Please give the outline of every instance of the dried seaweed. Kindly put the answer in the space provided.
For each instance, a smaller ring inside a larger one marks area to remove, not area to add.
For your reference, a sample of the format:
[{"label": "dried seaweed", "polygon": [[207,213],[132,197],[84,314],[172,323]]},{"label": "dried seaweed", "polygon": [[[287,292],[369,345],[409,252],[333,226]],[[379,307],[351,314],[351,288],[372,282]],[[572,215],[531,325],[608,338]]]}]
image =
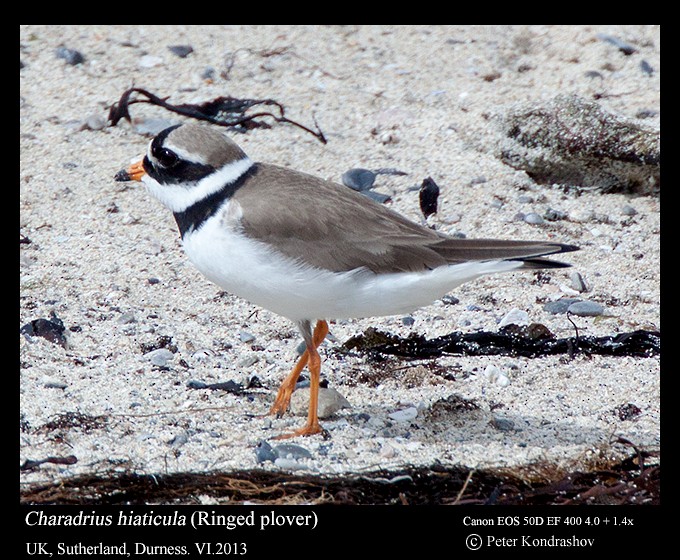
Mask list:
[{"label": "dried seaweed", "polygon": [[431,177],[427,177],[422,183],[419,192],[419,201],[421,212],[426,220],[431,215],[437,212],[438,199],[440,192],[439,187]]},{"label": "dried seaweed", "polygon": [[146,475],[130,473],[119,473],[108,475],[85,475],[50,484],[34,484],[21,491],[21,502],[25,504],[101,505],[108,504],[198,504],[201,496],[212,496],[218,503],[231,504],[247,502],[273,505],[288,504],[319,504],[326,503],[350,505],[378,504],[439,505],[468,505],[655,504],[659,504],[660,465],[642,468],[631,460],[625,460],[588,471],[566,472],[549,464],[535,466],[541,473],[539,480],[531,480],[523,473],[505,469],[471,470],[463,467],[445,468],[439,466],[401,469],[397,471],[379,471],[364,475],[334,476],[304,475],[255,469],[225,473],[187,473]]},{"label": "dried seaweed", "polygon": [[[373,353],[395,355],[400,357],[421,359],[437,357],[446,354],[474,356],[504,355],[530,357],[564,354],[571,356],[578,354],[593,355],[651,357],[660,353],[660,332],[640,330],[611,336],[595,337],[578,336],[558,339],[549,336],[535,325],[531,325],[524,330],[503,329],[499,332],[483,332],[466,333],[456,332],[432,339],[427,339],[422,335],[414,333],[404,338],[370,328],[363,333],[347,340],[341,348],[346,351],[357,350]],[[535,331],[542,332],[539,336],[531,335]]]},{"label": "dried seaweed", "polygon": [[[327,140],[315,121],[316,130],[311,129],[285,116],[285,107],[277,101],[272,99],[243,99],[221,96],[205,102],[196,104],[185,103],[175,105],[167,102],[168,97],[162,98],[144,89],[135,87],[129,89],[124,92],[118,102],[111,106],[108,117],[112,127],[122,119],[131,120],[129,109],[130,105],[137,103],[150,103],[190,118],[209,122],[216,125],[244,130],[255,128],[270,128],[269,124],[261,119],[266,118],[271,118],[276,122],[290,124],[302,129],[311,134],[325,145]],[[273,107],[278,114],[268,111],[262,111],[247,115],[246,111],[256,106],[266,106]],[[134,93],[139,94],[147,98],[131,98]]]}]

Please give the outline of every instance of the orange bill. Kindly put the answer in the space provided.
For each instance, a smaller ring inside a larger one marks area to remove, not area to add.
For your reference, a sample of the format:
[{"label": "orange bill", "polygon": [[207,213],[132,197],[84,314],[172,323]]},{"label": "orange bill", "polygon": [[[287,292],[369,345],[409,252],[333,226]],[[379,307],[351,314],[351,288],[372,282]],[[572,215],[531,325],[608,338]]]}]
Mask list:
[{"label": "orange bill", "polygon": [[143,160],[139,160],[139,161],[129,166],[126,170],[129,180],[136,181],[141,181],[142,178],[146,173],[143,166]]}]

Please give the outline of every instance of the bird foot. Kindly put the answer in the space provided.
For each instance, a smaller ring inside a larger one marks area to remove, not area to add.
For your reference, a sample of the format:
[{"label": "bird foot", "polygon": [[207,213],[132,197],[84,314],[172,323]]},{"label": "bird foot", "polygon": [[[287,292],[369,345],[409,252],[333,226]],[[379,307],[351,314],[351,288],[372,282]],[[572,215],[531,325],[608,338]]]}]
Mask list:
[{"label": "bird foot", "polygon": [[303,436],[309,436],[322,433],[327,433],[325,429],[323,429],[317,421],[316,422],[308,423],[303,427],[293,432],[282,434],[277,436],[272,439],[276,440],[289,439],[294,437]]}]

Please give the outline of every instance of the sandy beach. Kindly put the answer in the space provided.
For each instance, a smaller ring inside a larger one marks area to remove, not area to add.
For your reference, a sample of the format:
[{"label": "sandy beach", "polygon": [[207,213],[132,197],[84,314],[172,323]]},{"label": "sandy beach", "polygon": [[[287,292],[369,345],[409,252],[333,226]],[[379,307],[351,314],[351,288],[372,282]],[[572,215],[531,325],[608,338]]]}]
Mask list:
[{"label": "sandy beach", "polygon": [[[634,454],[626,440],[658,461],[660,444],[660,356],[561,355],[538,357],[446,355],[432,360],[374,359],[362,352],[338,352],[344,342],[371,327],[402,337],[417,333],[432,338],[455,332],[498,331],[502,319],[516,309],[531,323],[543,324],[557,337],[609,336],[641,330],[660,331],[660,201],[650,182],[631,191],[549,183],[509,164],[507,122],[518,107],[543,107],[561,96],[576,96],[654,136],[660,125],[660,28],[653,26],[26,26],[20,28],[20,328],[42,317],[63,322],[65,343],[20,332],[20,462],[45,461],[21,474],[22,490],[91,473],[210,473],[256,469],[336,477],[422,467],[525,468],[542,463],[565,469],[586,469]],[[287,118],[323,132],[326,144],[298,127],[263,118],[271,127],[229,133],[252,159],[283,165],[339,182],[348,169],[397,170],[404,174],[377,174],[373,191],[390,196],[387,205],[415,221],[422,221],[417,188],[429,176],[440,186],[438,210],[427,223],[448,234],[482,238],[545,239],[580,246],[579,252],[560,255],[572,268],[489,276],[456,289],[449,298],[405,316],[330,322],[331,337],[321,346],[323,379],[350,404],[321,422],[331,435],[289,440],[297,446],[268,459],[257,447],[304,422],[303,416],[265,417],[281,381],[296,358],[301,339],[293,323],[220,290],[199,274],[185,257],[172,215],[139,186],[113,181],[116,173],[143,154],[151,137],[140,129],[188,120],[151,104],[130,105],[133,122],[107,126],[108,110],[129,87],[140,87],[174,103],[201,103],[224,95],[242,99],[273,99],[285,106]],[[546,311],[545,304],[569,297],[600,304],[600,314],[568,317]],[[204,386],[229,381],[241,385],[236,393]],[[69,59],[64,48],[79,52],[83,60]],[[585,282],[579,291],[574,272]]]}]

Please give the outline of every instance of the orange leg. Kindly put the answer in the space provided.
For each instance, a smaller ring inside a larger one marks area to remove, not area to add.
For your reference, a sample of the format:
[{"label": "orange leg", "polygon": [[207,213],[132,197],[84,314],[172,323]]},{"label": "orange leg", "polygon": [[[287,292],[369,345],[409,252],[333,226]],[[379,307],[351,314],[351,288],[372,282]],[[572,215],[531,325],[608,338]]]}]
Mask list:
[{"label": "orange leg", "polygon": [[307,365],[309,354],[306,349],[302,356],[300,357],[290,373],[281,384],[278,391],[277,396],[269,412],[270,415],[282,416],[287,409],[298,378],[304,367]]},{"label": "orange leg", "polygon": [[270,414],[282,415],[287,409],[298,378],[302,370],[307,365],[310,372],[310,396],[308,418],[304,427],[294,432],[280,436],[275,439],[281,439],[303,435],[312,435],[323,431],[318,421],[318,401],[321,360],[317,348],[323,341],[328,333],[327,321],[319,320],[315,327],[313,335],[309,335],[309,328],[302,329],[307,348],[295,365],[291,372],[282,383],[277,394],[275,401],[270,410]]}]

